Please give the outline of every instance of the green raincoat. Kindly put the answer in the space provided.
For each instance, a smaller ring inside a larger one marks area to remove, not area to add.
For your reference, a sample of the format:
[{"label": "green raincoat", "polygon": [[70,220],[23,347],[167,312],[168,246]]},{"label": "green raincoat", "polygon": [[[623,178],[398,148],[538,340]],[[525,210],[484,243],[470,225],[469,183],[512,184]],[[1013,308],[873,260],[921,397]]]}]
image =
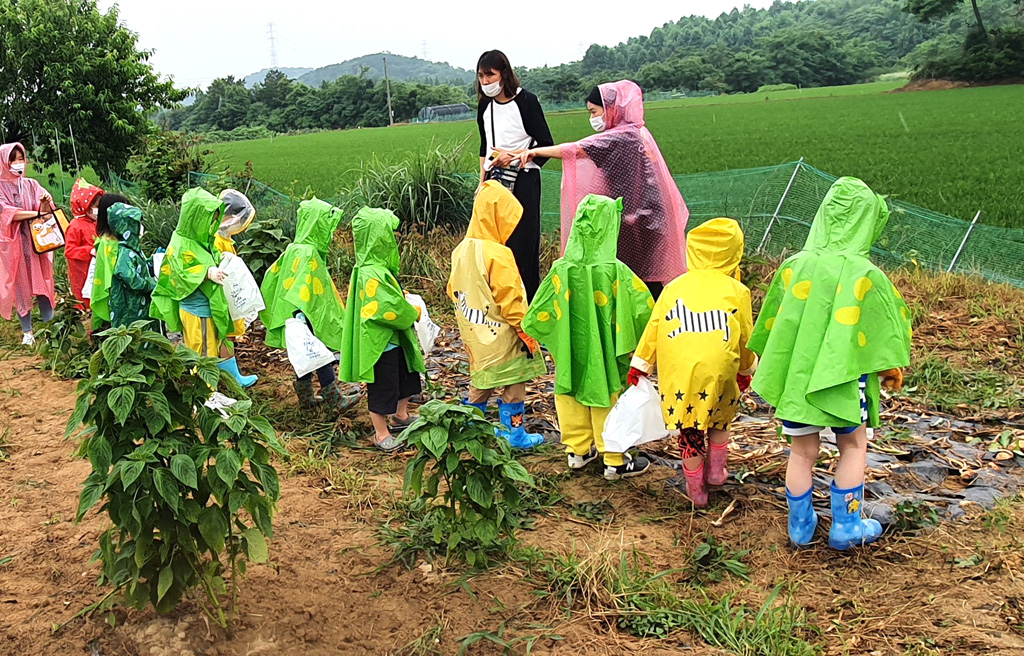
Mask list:
[{"label": "green raincoat", "polygon": [[119,245],[117,240],[103,236],[98,236],[95,241],[96,257],[92,294],[90,303],[91,311],[95,317],[109,323],[111,319],[109,305],[110,293]]},{"label": "green raincoat", "polygon": [[180,302],[198,289],[207,297],[218,338],[223,338],[231,332],[232,326],[225,294],[222,287],[207,278],[207,270],[220,264],[221,253],[214,247],[214,243],[224,206],[217,197],[200,188],[194,188],[187,191],[183,197],[180,217],[163,260],[156,287],[153,293],[150,316],[165,322],[170,332],[182,331],[182,324],[179,313]]},{"label": "green raincoat", "polygon": [[342,218],[342,212],[323,201],[316,198],[302,202],[299,206],[295,240],[268,270],[261,285],[261,292],[267,307],[259,315],[267,330],[266,344],[275,348],[285,348],[285,322],[300,310],[310,322],[317,337],[333,350],[337,351],[343,348],[344,307],[325,263],[334,232]]},{"label": "green raincoat", "polygon": [[523,330],[548,348],[556,364],[555,394],[572,395],[582,406],[610,408],[614,396],[623,389],[633,353],[649,319],[654,302],[645,284],[623,263],[616,258],[623,201],[590,194],[579,205],[567,243],[564,256],[555,262],[539,289],[523,321]]},{"label": "green raincoat", "polygon": [[857,178],[842,177],[833,184],[815,216],[804,250],[784,262],[772,281],[747,347],[762,357],[751,386],[775,408],[778,418],[815,426],[846,427],[862,424],[858,380],[866,373],[869,426],[879,426],[879,382],[876,373],[907,366],[910,360],[911,324],[909,310],[897,289],[869,259],[870,248],[885,227],[889,214],[885,201]]},{"label": "green raincoat", "polygon": [[136,321],[149,318],[150,295],[157,283],[150,271],[148,262],[140,248],[140,230],[142,223],[142,211],[135,207],[121,203],[116,203],[108,210],[108,220],[111,230],[120,237],[109,300],[110,321],[113,326],[126,326]]},{"label": "green raincoat", "polygon": [[394,231],[398,228],[399,220],[390,210],[363,207],[352,221],[356,264],[352,271],[343,324],[344,345],[341,351],[339,377],[346,382],[374,382],[374,366],[389,344],[395,344],[403,349],[409,371],[425,372],[424,358],[413,325],[418,317],[418,310],[406,300],[397,278],[399,270],[399,253]]}]

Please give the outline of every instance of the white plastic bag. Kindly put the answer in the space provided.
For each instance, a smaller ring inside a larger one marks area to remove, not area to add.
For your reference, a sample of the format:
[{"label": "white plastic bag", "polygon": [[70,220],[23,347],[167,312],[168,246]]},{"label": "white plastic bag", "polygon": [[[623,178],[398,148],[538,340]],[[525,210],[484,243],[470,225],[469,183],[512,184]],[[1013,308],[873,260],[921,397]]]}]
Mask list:
[{"label": "white plastic bag", "polygon": [[255,316],[266,307],[257,282],[241,258],[227,251],[223,256],[219,267],[226,275],[222,283],[228,303],[229,316],[234,321]]},{"label": "white plastic bag", "polygon": [[637,445],[663,438],[669,434],[664,422],[658,388],[646,377],[642,377],[636,386],[632,386],[622,394],[606,419],[603,436],[606,452],[621,453]]},{"label": "white plastic bag", "polygon": [[414,324],[414,328],[418,337],[424,355],[429,354],[433,350],[436,339],[441,334],[441,329],[431,320],[424,301],[419,295],[413,294],[407,294],[406,299],[410,304],[421,309],[421,313],[420,320]]},{"label": "white plastic bag", "polygon": [[285,335],[287,356],[295,371],[297,377],[302,377],[326,365],[333,363],[336,359],[335,354],[320,340],[313,334],[304,320],[292,317],[286,320],[285,327]]},{"label": "white plastic bag", "polygon": [[96,259],[94,254],[91,259],[87,274],[82,290],[82,295],[83,299],[91,299],[95,277]]}]

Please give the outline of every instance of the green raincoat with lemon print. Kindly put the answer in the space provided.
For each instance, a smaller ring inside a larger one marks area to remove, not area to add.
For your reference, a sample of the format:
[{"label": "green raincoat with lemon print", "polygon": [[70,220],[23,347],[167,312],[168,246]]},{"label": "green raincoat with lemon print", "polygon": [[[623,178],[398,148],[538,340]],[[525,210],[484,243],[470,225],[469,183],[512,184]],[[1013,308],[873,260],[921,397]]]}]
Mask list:
[{"label": "green raincoat with lemon print", "polygon": [[654,302],[645,284],[623,263],[616,258],[623,201],[589,194],[580,203],[568,238],[564,256],[553,264],[523,321],[523,330],[548,348],[556,364],[555,394],[572,395],[578,403],[590,407],[608,408],[625,385],[631,356],[649,320]]},{"label": "green raincoat with lemon print", "polygon": [[285,322],[300,310],[309,321],[317,337],[332,350],[338,351],[343,348],[344,306],[325,264],[334,233],[342,218],[342,212],[324,201],[316,198],[302,202],[299,206],[295,239],[266,273],[260,289],[267,308],[259,314],[267,330],[266,343],[273,348],[285,348]]},{"label": "green raincoat with lemon print", "polygon": [[389,210],[364,207],[357,213],[352,223],[356,264],[352,271],[343,325],[344,345],[341,351],[339,377],[346,382],[374,382],[374,366],[391,343],[403,349],[409,372],[425,372],[423,354],[413,327],[419,316],[418,310],[406,300],[397,278],[400,263],[398,246],[394,232],[399,227],[399,219]]},{"label": "green raincoat with lemon print", "polygon": [[778,418],[815,426],[847,427],[861,424],[859,378],[867,375],[868,425],[878,427],[880,385],[876,373],[907,366],[910,360],[911,322],[907,305],[889,278],[869,260],[870,247],[878,239],[890,215],[884,199],[857,178],[842,177],[833,184],[817,212],[803,250],[783,263],[771,284],[747,347],[762,357],[752,384],[753,389],[776,408]]},{"label": "green raincoat with lemon print", "polygon": [[207,276],[208,269],[220,264],[221,254],[215,247],[214,243],[224,206],[217,197],[201,188],[192,188],[183,195],[180,218],[163,260],[150,307],[150,316],[165,322],[170,332],[181,332],[182,322],[179,314],[180,302],[197,290],[201,291],[209,301],[212,319],[218,335],[222,337],[230,333],[233,325],[228,310],[227,300],[222,286],[209,280]]},{"label": "green raincoat with lemon print", "polygon": [[95,317],[109,323],[111,319],[109,305],[110,293],[119,247],[118,239],[102,236],[98,236],[95,241],[96,259],[90,308]]}]

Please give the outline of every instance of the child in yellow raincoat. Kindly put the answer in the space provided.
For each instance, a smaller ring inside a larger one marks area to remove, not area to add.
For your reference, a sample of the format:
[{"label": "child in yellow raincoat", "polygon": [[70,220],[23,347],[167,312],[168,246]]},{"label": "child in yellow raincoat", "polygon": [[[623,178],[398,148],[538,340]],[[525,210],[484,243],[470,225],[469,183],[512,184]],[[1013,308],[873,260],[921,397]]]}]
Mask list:
[{"label": "child in yellow raincoat", "polygon": [[455,305],[455,312],[461,336],[468,352],[471,376],[471,384],[466,402],[486,413],[488,401],[496,389],[502,388],[499,410],[503,436],[516,448],[531,448],[545,441],[541,435],[526,433],[524,425],[526,382],[546,373],[546,366],[536,341],[523,332],[521,325],[527,310],[526,292],[512,252],[505,244],[517,227],[523,212],[522,204],[497,181],[487,181],[482,185],[474,204],[473,214],[465,238],[452,252],[452,267],[447,292]]},{"label": "child in yellow raincoat", "polygon": [[752,374],[757,358],[746,346],[753,327],[750,292],[739,280],[739,266],[744,250],[743,234],[737,221],[718,217],[690,231],[687,238],[687,272],[666,286],[656,305],[633,358],[629,381],[634,384],[640,376],[651,374],[657,363],[664,418],[669,428],[678,431],[688,495],[697,507],[706,506],[708,501],[707,484],[722,485],[728,477],[726,466],[731,423],[735,415],[741,393],[737,377]]}]

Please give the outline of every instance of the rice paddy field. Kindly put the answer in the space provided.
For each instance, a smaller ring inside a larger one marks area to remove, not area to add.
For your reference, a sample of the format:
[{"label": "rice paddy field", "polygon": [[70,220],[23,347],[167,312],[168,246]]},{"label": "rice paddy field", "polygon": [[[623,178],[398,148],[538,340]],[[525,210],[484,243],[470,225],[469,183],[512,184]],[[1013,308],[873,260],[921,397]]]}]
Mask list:
[{"label": "rice paddy field", "polygon": [[[859,176],[881,193],[968,221],[981,209],[983,224],[1024,228],[1024,85],[892,93],[897,82],[883,82],[846,87],[662,101],[649,105],[646,119],[674,175],[771,165],[800,159],[832,174]],[[328,132],[213,145],[216,156],[236,170],[251,160],[257,178],[285,192],[300,193],[309,188],[323,197],[334,196],[372,153],[401,160],[403,153],[437,143],[465,141],[466,172],[475,172],[478,139],[475,121]],[[584,111],[551,113],[548,120],[556,142],[580,139],[591,132]]]}]

